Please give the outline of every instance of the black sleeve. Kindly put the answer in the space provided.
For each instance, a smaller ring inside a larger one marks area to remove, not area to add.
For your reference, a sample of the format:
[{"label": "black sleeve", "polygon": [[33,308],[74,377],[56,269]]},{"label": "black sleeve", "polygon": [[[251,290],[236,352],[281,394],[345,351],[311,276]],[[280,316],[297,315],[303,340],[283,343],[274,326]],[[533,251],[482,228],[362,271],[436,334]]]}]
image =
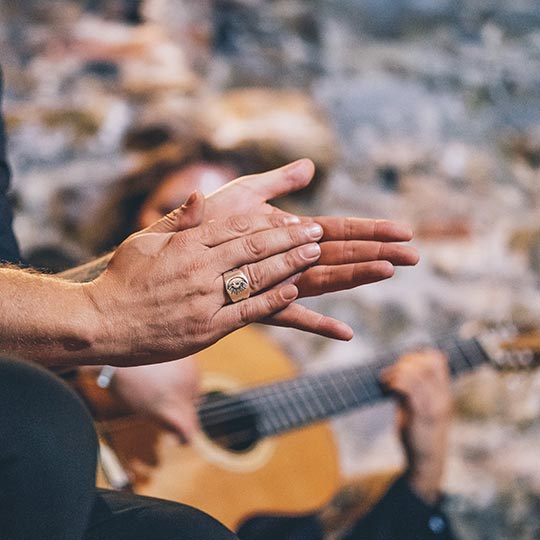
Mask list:
[{"label": "black sleeve", "polygon": [[434,506],[428,505],[411,490],[405,477],[402,476],[392,484],[390,488],[380,501],[367,515],[357,522],[351,531],[343,540],[455,540],[447,518],[441,509],[440,502]]},{"label": "black sleeve", "polygon": [[[5,262],[20,263],[21,261],[18,246],[12,230],[12,208],[7,196],[10,178],[10,170],[6,158],[6,142],[3,119],[0,109],[0,262]],[[2,96],[3,84],[1,70],[0,73],[0,103]]]}]

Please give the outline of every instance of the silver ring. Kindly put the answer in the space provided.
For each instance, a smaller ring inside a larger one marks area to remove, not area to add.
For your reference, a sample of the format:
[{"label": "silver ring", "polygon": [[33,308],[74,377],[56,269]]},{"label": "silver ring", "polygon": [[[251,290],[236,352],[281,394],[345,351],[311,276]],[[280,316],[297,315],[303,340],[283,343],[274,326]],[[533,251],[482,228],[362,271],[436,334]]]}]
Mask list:
[{"label": "silver ring", "polygon": [[251,290],[248,278],[240,269],[234,269],[224,273],[223,278],[225,290],[232,303],[249,298],[251,293]]}]

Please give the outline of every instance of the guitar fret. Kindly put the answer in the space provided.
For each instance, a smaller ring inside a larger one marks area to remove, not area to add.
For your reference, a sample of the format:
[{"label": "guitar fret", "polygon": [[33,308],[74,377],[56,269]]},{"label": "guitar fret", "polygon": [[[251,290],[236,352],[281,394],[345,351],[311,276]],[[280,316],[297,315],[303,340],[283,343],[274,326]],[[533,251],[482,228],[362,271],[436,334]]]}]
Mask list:
[{"label": "guitar fret", "polygon": [[323,418],[327,412],[319,397],[318,390],[314,384],[315,380],[308,378],[305,380],[307,392],[306,399],[307,395],[311,396],[311,402],[314,406],[314,410],[313,419]]},{"label": "guitar fret", "polygon": [[474,366],[480,365],[485,363],[489,361],[489,357],[486,352],[477,339],[473,338],[470,341],[471,347],[473,347],[477,352],[472,355],[474,359]]},{"label": "guitar fret", "polygon": [[348,378],[346,373],[342,371],[339,374],[343,382],[343,384],[344,390],[348,392],[351,399],[351,400],[350,404],[355,405],[359,405],[361,402],[356,394],[352,388],[350,384],[350,380]]},{"label": "guitar fret", "polygon": [[287,429],[290,429],[296,425],[297,425],[298,421],[295,417],[294,411],[292,409],[289,405],[290,399],[285,391],[283,394],[278,397],[279,402],[280,402],[283,413],[287,421]]},{"label": "guitar fret", "polygon": [[305,423],[309,419],[315,416],[311,407],[311,405],[305,394],[305,386],[304,381],[301,382],[297,381],[296,384],[296,391],[295,395],[294,400],[299,410],[303,410],[303,411],[299,418],[301,424]]},{"label": "guitar fret", "polygon": [[455,346],[460,353],[464,360],[464,363],[462,371],[468,371],[472,368],[472,364],[470,360],[470,353],[468,353],[467,348],[467,343],[463,342],[460,342],[456,340],[455,342]]},{"label": "guitar fret", "polygon": [[[298,395],[291,392],[291,398],[290,402],[293,408],[295,409],[297,417],[297,425],[304,423],[307,419],[305,409],[302,411],[301,400]],[[295,385],[296,389],[299,389],[300,385],[299,381],[295,381]]]},{"label": "guitar fret", "polygon": [[269,414],[273,417],[276,422],[277,426],[276,432],[278,432],[289,427],[289,423],[280,403],[276,400],[272,401],[269,400],[267,395],[267,402],[269,410]]},{"label": "guitar fret", "polygon": [[302,389],[303,381],[295,379],[294,381],[290,381],[288,387],[292,397],[290,402],[295,403],[297,409],[300,413],[298,419],[299,423],[303,424],[307,421],[311,414],[309,406],[303,398],[302,393]]},{"label": "guitar fret", "polygon": [[[376,367],[369,364],[365,366],[363,376],[358,378],[367,386],[367,395],[369,399],[379,398],[384,395],[379,382],[380,370],[375,373]],[[370,393],[370,389],[372,389],[372,394]]]},{"label": "guitar fret", "polygon": [[328,373],[321,373],[317,378],[319,384],[324,390],[323,394],[326,404],[327,417],[335,413],[336,409],[336,391],[334,386],[330,383],[331,377]]},{"label": "guitar fret", "polygon": [[305,379],[305,383],[304,390],[302,397],[306,402],[312,419],[316,419],[320,417],[320,411],[317,410],[320,405],[313,387],[311,385],[309,379]]},{"label": "guitar fret", "polygon": [[[316,374],[312,374],[248,391],[243,394],[243,399],[250,400],[253,408],[257,413],[258,429],[266,434],[274,434],[341,413],[349,409],[387,397],[386,393],[379,380],[381,370],[387,366],[393,364],[397,355],[386,355],[385,359],[342,369],[338,369]],[[456,374],[469,370],[489,359],[480,343],[475,339],[462,341],[457,339],[444,339],[435,341],[435,346],[448,354],[451,373]]]},{"label": "guitar fret", "polygon": [[449,363],[449,367],[451,374],[456,374],[461,372],[470,368],[465,355],[459,346],[458,342],[455,340],[446,338],[444,341],[440,340],[436,340],[435,343],[436,347],[447,354]]},{"label": "guitar fret", "polygon": [[336,404],[338,400],[341,401],[342,404],[345,409],[349,406],[348,405],[341,392],[341,390],[336,382],[334,377],[330,377],[329,379],[331,384],[335,391],[336,397]]},{"label": "guitar fret", "polygon": [[323,412],[323,417],[327,416],[331,414],[333,410],[333,402],[329,394],[327,385],[324,384],[322,379],[320,375],[312,381],[318,385],[318,395],[321,395],[320,405]]}]

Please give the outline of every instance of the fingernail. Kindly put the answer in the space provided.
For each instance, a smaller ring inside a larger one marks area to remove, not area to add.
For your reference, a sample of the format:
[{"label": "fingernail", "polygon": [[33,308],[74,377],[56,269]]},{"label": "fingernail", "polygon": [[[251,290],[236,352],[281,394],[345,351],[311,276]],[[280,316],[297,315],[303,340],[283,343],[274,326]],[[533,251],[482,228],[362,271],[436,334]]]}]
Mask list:
[{"label": "fingernail", "polygon": [[184,205],[182,206],[187,207],[194,203],[197,197],[197,191],[194,191],[188,198],[184,204]]},{"label": "fingernail", "polygon": [[313,244],[308,244],[302,247],[300,250],[301,255],[306,259],[311,259],[318,258],[321,253],[321,249],[318,243],[311,243]]},{"label": "fingernail", "polygon": [[281,295],[284,300],[289,301],[293,300],[297,297],[298,293],[298,290],[296,286],[292,285],[288,285],[281,288]]},{"label": "fingernail", "polygon": [[318,239],[322,237],[323,231],[322,227],[318,224],[316,223],[312,223],[307,229],[308,232],[311,237],[315,239]]}]

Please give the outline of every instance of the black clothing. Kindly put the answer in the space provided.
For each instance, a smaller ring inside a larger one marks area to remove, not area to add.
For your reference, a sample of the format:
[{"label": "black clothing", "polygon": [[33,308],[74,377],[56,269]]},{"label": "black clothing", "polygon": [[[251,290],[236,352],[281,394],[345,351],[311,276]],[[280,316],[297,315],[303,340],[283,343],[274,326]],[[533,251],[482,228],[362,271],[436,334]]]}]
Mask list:
[{"label": "black clothing", "polygon": [[90,415],[75,394],[45,370],[20,362],[0,360],[0,459],[0,535],[3,540],[77,540],[82,539],[95,498],[95,479],[97,442]]},{"label": "black clothing", "polygon": [[216,520],[203,512],[194,508],[174,502],[107,490],[98,490],[98,496],[90,520],[90,525],[83,540],[232,540],[234,535]]},{"label": "black clothing", "polygon": [[96,491],[95,484],[97,441],[91,417],[77,395],[53,375],[41,368],[20,362],[0,360],[0,493],[0,537],[4,540],[231,540],[235,536],[210,516],[192,508],[176,503],[105,490]]},{"label": "black clothing", "polygon": [[[20,263],[20,256],[17,243],[12,230],[12,213],[10,205],[6,195],[8,190],[10,177],[10,171],[6,159],[6,141],[2,116],[0,113],[0,262],[5,262]],[[3,85],[2,73],[0,69],[0,104],[2,99]]]},{"label": "black clothing", "polygon": [[453,536],[449,523],[439,504],[430,506],[420,499],[410,488],[405,477],[400,477],[391,487],[375,507],[362,519],[356,524],[344,540],[360,540],[364,539],[383,540],[452,540]]},{"label": "black clothing", "polygon": [[[439,506],[429,506],[411,491],[405,478],[402,477],[395,481],[384,496],[370,512],[356,523],[350,532],[342,540],[450,540],[454,538],[447,519]],[[258,517],[250,519],[242,525],[238,533],[240,540],[273,540],[278,538],[282,540],[323,540],[323,528],[316,515],[295,518],[287,517]]]}]

